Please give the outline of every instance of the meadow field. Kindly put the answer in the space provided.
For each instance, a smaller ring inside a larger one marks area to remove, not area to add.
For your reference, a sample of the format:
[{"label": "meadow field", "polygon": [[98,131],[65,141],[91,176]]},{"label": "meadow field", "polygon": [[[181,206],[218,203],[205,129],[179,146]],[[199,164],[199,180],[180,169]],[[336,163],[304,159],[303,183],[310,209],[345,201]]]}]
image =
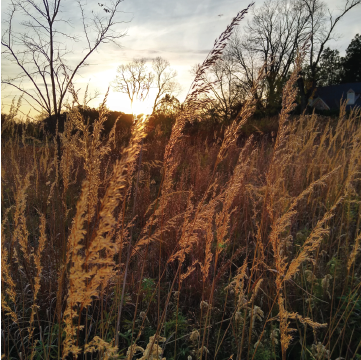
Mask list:
[{"label": "meadow field", "polygon": [[[187,130],[187,125],[202,104],[193,98],[176,114],[171,132],[167,132],[159,125],[147,127],[148,117],[139,117],[128,131],[103,132],[108,110],[104,103],[100,106],[98,119],[90,125],[77,106],[68,109],[64,132],[51,136],[39,127],[27,124],[19,126],[15,123],[16,104],[2,125],[2,234],[1,238],[2,296],[2,358],[9,359],[361,359],[361,320],[360,203],[361,137],[360,110],[346,112],[344,103],[337,118],[293,113],[297,96],[296,84],[299,68],[297,65],[283,90],[282,109],[276,119],[276,131],[263,134],[260,128],[254,135],[241,132],[252,120],[256,104],[251,96],[230,126],[216,133],[209,129],[207,134]],[[60,158],[57,150],[57,137],[60,142]]]}]

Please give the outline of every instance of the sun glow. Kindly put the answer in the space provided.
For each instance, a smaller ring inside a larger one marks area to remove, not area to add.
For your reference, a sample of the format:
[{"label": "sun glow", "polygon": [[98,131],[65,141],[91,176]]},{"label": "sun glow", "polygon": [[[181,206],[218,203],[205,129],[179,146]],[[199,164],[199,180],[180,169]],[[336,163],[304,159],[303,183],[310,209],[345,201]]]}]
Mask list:
[{"label": "sun glow", "polygon": [[152,113],[153,103],[153,102],[148,99],[147,99],[143,101],[134,101],[133,106],[132,112],[135,114],[140,114],[149,115]]},{"label": "sun glow", "polygon": [[140,114],[148,115],[152,113],[153,106],[154,100],[148,96],[144,101],[134,100],[132,108],[131,103],[128,97],[124,94],[117,92],[110,92],[107,99],[107,106],[110,110],[115,111],[121,111],[128,114],[132,113],[137,115]]}]

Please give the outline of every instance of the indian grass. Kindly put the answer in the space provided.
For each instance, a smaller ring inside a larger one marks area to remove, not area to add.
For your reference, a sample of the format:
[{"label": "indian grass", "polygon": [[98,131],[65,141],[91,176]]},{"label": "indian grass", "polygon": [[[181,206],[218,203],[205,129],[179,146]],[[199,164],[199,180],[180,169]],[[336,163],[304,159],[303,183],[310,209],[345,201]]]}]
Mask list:
[{"label": "indian grass", "polygon": [[[2,144],[2,304],[3,326],[2,349],[6,358],[153,359],[197,359],[230,358],[247,359],[312,356],[316,358],[356,358],[361,335],[357,327],[360,284],[360,200],[361,136],[360,113],[357,109],[347,114],[343,103],[337,121],[314,114],[291,115],[298,95],[295,86],[302,58],[297,59],[293,73],[285,86],[277,136],[273,139],[249,137],[241,147],[236,145],[237,138],[254,111],[255,102],[251,92],[248,101],[218,143],[186,135],[185,125],[201,115],[204,102],[201,75],[220,55],[233,28],[246,13],[241,11],[222,35],[199,70],[184,109],[177,118],[170,138],[147,138],[142,120],[134,121],[130,141],[120,152],[116,140],[115,125],[108,137],[103,134],[107,111],[103,101],[98,119],[91,127],[78,106],[70,106],[64,132],[60,135],[62,154],[60,161],[57,155],[57,143],[44,133],[41,141],[24,129],[21,135],[9,119],[1,131],[11,135]],[[10,113],[15,117],[17,104]]]}]

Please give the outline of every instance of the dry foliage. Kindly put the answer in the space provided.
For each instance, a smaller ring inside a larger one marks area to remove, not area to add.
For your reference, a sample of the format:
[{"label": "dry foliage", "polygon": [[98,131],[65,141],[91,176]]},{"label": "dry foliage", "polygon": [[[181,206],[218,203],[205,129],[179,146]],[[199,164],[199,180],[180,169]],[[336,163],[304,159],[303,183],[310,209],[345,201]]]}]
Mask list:
[{"label": "dry foliage", "polygon": [[[314,115],[291,116],[298,95],[295,87],[303,56],[297,58],[293,72],[283,91],[283,107],[279,117],[279,128],[276,139],[249,137],[239,149],[234,142],[255,109],[253,92],[219,143],[184,137],[185,126],[202,106],[202,93],[207,90],[201,83],[201,73],[218,59],[234,27],[245,15],[248,8],[236,16],[201,66],[169,139],[162,137],[147,140],[145,130],[146,118],[135,121],[128,145],[121,150],[115,140],[115,127],[108,137],[103,136],[103,125],[106,118],[105,99],[98,119],[91,128],[75,106],[70,107],[65,131],[60,135],[63,155],[59,163],[55,143],[44,134],[42,142],[24,130],[19,135],[10,121],[2,126],[11,136],[2,142],[2,309],[3,323],[2,351],[6,358],[33,359],[69,358],[94,359],[164,359],[263,358],[309,356],[316,359],[349,358],[356,356],[361,336],[358,324],[360,320],[360,199],[361,141],[360,110],[346,112],[344,103],[337,121]],[[264,75],[261,71],[252,91],[256,90]],[[16,115],[16,103],[10,114]]]}]

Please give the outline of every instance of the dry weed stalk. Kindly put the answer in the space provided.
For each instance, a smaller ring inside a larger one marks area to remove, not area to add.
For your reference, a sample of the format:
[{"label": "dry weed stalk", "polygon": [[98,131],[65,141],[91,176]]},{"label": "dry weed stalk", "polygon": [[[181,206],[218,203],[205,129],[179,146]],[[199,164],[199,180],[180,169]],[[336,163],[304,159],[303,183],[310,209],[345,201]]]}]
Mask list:
[{"label": "dry weed stalk", "polygon": [[180,140],[182,136],[182,132],[187,121],[190,121],[205,104],[205,100],[201,97],[210,90],[211,84],[206,83],[203,76],[208,69],[220,59],[229,39],[235,28],[247,13],[254,3],[251,3],[234,17],[226,29],[215,41],[213,47],[202,64],[198,66],[196,75],[191,85],[183,105],[183,110],[177,118],[172,130],[171,136],[166,148],[164,158],[166,179],[165,180],[165,188],[169,187],[170,179],[176,166],[176,160],[173,154],[173,150]]},{"label": "dry weed stalk", "polygon": [[[68,242],[67,259],[67,264],[70,264],[68,296],[66,309],[63,317],[65,325],[66,338],[64,342],[63,359],[71,352],[76,356],[81,353],[80,347],[74,343],[74,337],[83,326],[74,327],[73,321],[81,315],[82,309],[87,308],[92,302],[93,297],[98,295],[100,285],[105,286],[115,274],[116,268],[114,256],[119,251],[119,244],[113,242],[113,230],[117,225],[117,220],[114,215],[114,211],[124,198],[130,182],[129,173],[140,150],[140,143],[144,136],[145,123],[139,122],[135,125],[130,143],[124,151],[121,159],[116,162],[108,185],[99,210],[96,229],[92,235],[84,256],[83,251],[83,239],[86,232],[84,225],[88,209],[88,204],[91,193],[88,178],[83,183],[82,192],[77,205],[77,210]],[[104,251],[105,256],[101,255]]]},{"label": "dry weed stalk", "polygon": [[[8,251],[4,244],[5,242],[5,236],[2,230],[1,249],[1,255],[2,253],[1,260],[1,280],[4,288],[3,293],[1,297],[1,306],[6,315],[10,316],[12,320],[15,324],[18,324],[18,317],[16,311],[16,283],[12,277],[8,259],[9,257]],[[15,308],[15,312],[11,307],[11,303]]]},{"label": "dry weed stalk", "polygon": [[36,274],[34,280],[33,298],[33,302],[31,307],[31,311],[29,329],[29,335],[28,342],[32,339],[34,329],[33,328],[33,323],[35,314],[39,306],[36,304],[38,295],[40,288],[41,275],[42,271],[41,259],[46,243],[47,238],[46,233],[46,221],[45,217],[42,213],[40,216],[40,233],[38,247],[36,253],[34,253],[34,249],[32,249],[36,271]]},{"label": "dry weed stalk", "polygon": [[[347,116],[343,103],[336,128],[331,122],[324,124],[316,114],[302,115],[293,122],[290,114],[295,104],[297,72],[301,66],[299,57],[294,71],[284,90],[279,132],[275,143],[249,138],[240,153],[232,146],[242,127],[255,111],[255,100],[252,94],[237,118],[225,132],[223,142],[213,147],[211,156],[199,146],[187,152],[180,147],[185,123],[200,115],[206,100],[202,97],[208,90],[201,76],[220,57],[232,29],[246,12],[240,12],[220,38],[198,71],[183,110],[178,117],[164,156],[162,182],[151,180],[150,170],[143,166],[144,176],[138,172],[139,197],[147,210],[139,222],[134,220],[142,213],[134,199],[133,212],[127,208],[131,200],[131,182],[144,133],[141,122],[136,125],[129,145],[115,164],[108,158],[115,136],[115,127],[106,141],[101,135],[107,114],[104,101],[92,131],[79,109],[71,110],[61,138],[63,154],[59,165],[54,143],[45,140],[42,148],[26,133],[29,124],[24,124],[22,136],[17,133],[13,122],[5,123],[4,129],[15,136],[4,145],[10,154],[3,163],[2,180],[6,187],[9,206],[3,213],[2,226],[2,306],[6,323],[4,330],[8,355],[13,354],[19,358],[51,357],[51,347],[57,336],[58,356],[82,355],[108,359],[119,357],[118,339],[123,321],[133,317],[130,345],[125,358],[162,359],[170,344],[159,334],[166,334],[175,314],[174,358],[178,356],[177,345],[186,336],[192,344],[192,355],[198,358],[236,355],[243,358],[242,350],[246,349],[248,358],[259,356],[258,349],[271,349],[277,356],[279,342],[284,360],[292,340],[291,322],[297,324],[303,353],[310,344],[307,327],[311,327],[315,337],[311,350],[315,358],[332,357],[335,347],[356,349],[354,332],[349,336],[346,330],[359,299],[358,256],[360,249],[360,203],[361,129],[358,122],[361,113],[354,111]],[[174,191],[174,175],[183,154],[197,153],[190,169],[181,169],[178,190]],[[179,336],[181,330],[179,314],[188,309],[193,333]],[[141,286],[143,279],[158,277],[158,281],[145,303]],[[146,326],[157,331],[149,339],[145,349],[137,345]],[[74,209],[67,205],[74,194],[78,199],[71,227],[67,233],[67,219]],[[51,222],[60,207],[64,221],[56,226]],[[60,250],[55,239],[63,226],[64,239]],[[312,308],[319,300],[324,306],[321,315]],[[151,159],[145,164],[154,170],[162,166]],[[149,196],[150,183],[159,191],[156,198]],[[37,210],[34,223],[41,228],[32,230],[32,208]],[[44,299],[50,303],[46,311],[38,311]],[[80,195],[75,182],[84,174]],[[215,347],[213,330],[221,323]],[[279,321],[280,330],[269,325],[271,321]],[[45,255],[65,255],[65,261]],[[133,229],[140,236],[133,246]],[[51,320],[57,318],[59,325],[57,335],[53,335],[57,324]],[[127,240],[128,250],[126,257],[122,250]],[[315,336],[325,336],[322,346]],[[127,310],[134,301],[134,315]],[[229,284],[226,288],[223,282],[227,276]],[[199,172],[193,182],[190,175]],[[220,286],[227,291],[224,299]],[[279,314],[273,318],[275,305]],[[52,324],[43,331],[45,322]],[[57,278],[56,288],[50,283]],[[258,82],[265,76],[260,72]],[[321,331],[329,323],[328,331]],[[223,314],[220,304],[224,300]]]},{"label": "dry weed stalk", "polygon": [[[61,137],[63,145],[63,153],[60,165],[64,186],[64,194],[69,185],[70,173],[73,164],[74,158],[79,157],[84,160],[84,169],[89,183],[88,208],[87,213],[88,223],[92,220],[95,214],[98,201],[98,194],[101,183],[101,179],[100,175],[101,169],[101,165],[104,161],[105,156],[111,151],[111,145],[114,141],[116,121],[106,143],[102,138],[102,132],[104,128],[104,123],[107,119],[108,112],[106,104],[109,88],[99,108],[99,118],[94,122],[92,132],[88,121],[83,116],[77,107],[71,107],[69,110],[68,119],[66,123],[65,130]],[[86,101],[87,92],[86,91],[83,108],[86,108],[87,99]],[[74,92],[72,96],[77,96]],[[76,131],[75,135],[72,133]]]},{"label": "dry weed stalk", "polygon": [[[312,184],[297,198],[292,203],[288,211],[279,217],[277,215],[277,209],[274,208],[274,201],[277,189],[280,184],[287,160],[283,154],[283,150],[287,140],[289,129],[287,122],[289,114],[294,108],[297,91],[295,85],[301,66],[301,56],[299,53],[296,62],[295,68],[283,91],[283,98],[279,124],[279,132],[277,137],[269,170],[267,174],[267,187],[268,191],[266,199],[267,203],[267,211],[272,221],[272,229],[269,237],[269,241],[272,247],[275,264],[276,278],[275,282],[276,286],[278,303],[282,354],[282,358],[286,359],[286,351],[292,339],[291,332],[295,330],[289,328],[289,324],[288,319],[297,319],[315,328],[325,326],[314,322],[307,318],[303,318],[297,314],[288,312],[285,307],[284,288],[284,283],[297,273],[300,266],[306,259],[309,259],[310,254],[319,247],[321,241],[328,232],[328,230],[323,228],[326,222],[333,217],[335,208],[342,199],[342,197],[318,224],[311,234],[309,240],[306,241],[300,254],[288,265],[287,247],[288,237],[283,234],[290,228],[291,220],[297,212],[295,207],[299,200],[312,191],[316,184]],[[324,180],[331,175],[329,174],[321,180]]]},{"label": "dry weed stalk", "polygon": [[361,250],[360,246],[361,234],[361,233],[359,233],[355,240],[355,242],[353,246],[352,252],[350,253],[347,265],[347,267],[348,273],[355,262],[356,258],[358,254]]},{"label": "dry weed stalk", "polygon": [[84,346],[84,354],[91,353],[98,351],[101,355],[103,360],[107,360],[114,359],[118,358],[118,347],[112,345],[97,336],[95,336],[89,343]]}]

